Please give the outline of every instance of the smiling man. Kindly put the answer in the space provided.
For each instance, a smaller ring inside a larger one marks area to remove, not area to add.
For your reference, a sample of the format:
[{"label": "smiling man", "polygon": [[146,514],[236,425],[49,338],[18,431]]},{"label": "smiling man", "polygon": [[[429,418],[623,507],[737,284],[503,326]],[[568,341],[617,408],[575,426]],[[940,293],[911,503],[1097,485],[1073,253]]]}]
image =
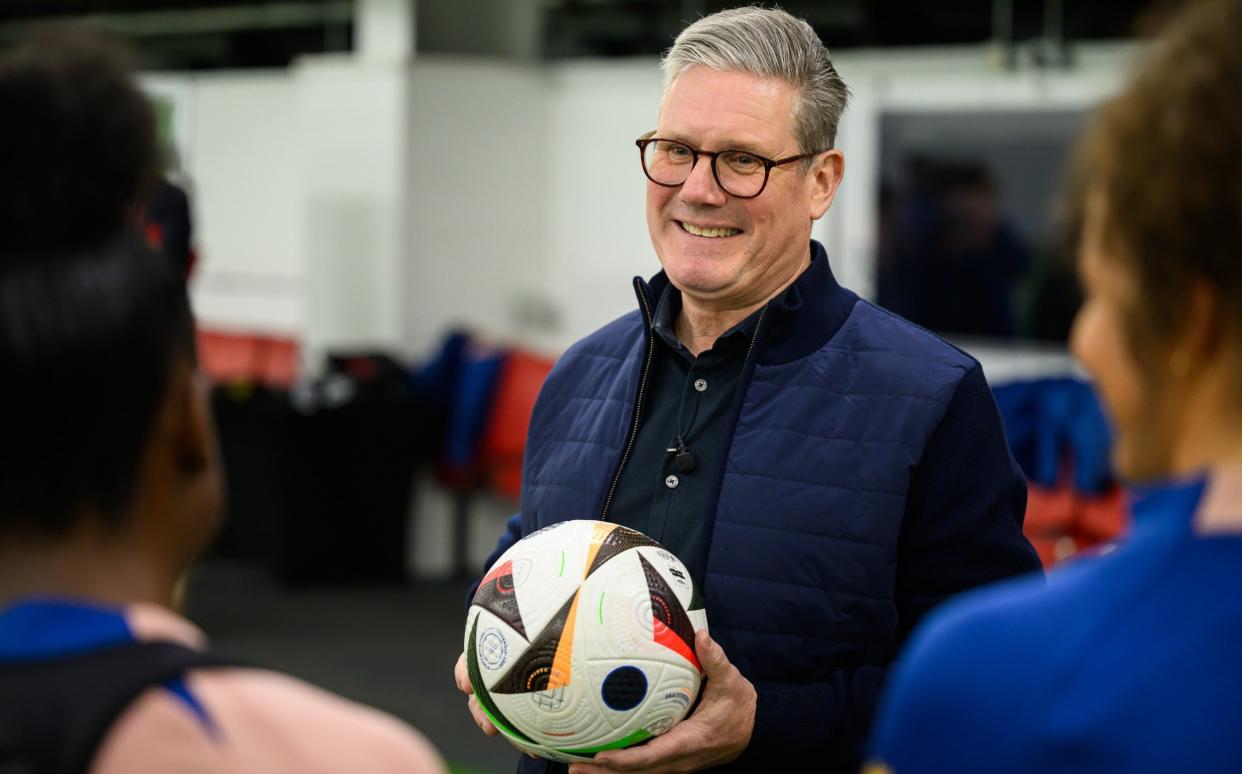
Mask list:
[{"label": "smiling man", "polygon": [[[526,534],[561,520],[595,517],[639,529],[677,553],[701,585],[711,626],[695,643],[708,679],[698,706],[687,720],[642,747],[604,752],[572,771],[691,771],[724,764],[734,771],[856,771],[878,693],[903,639],[930,608],[955,593],[988,581],[1039,569],[1037,558],[1020,532],[1026,494],[978,361],[930,334],[877,308],[836,284],[823,247],[810,239],[812,224],[828,211],[843,176],[844,156],[833,144],[848,91],[811,26],[781,11],[747,7],[704,17],[681,33],[664,60],[665,86],[658,126],[637,141],[647,185],[647,226],[663,270],[650,281],[633,280],[639,309],[583,339],[563,355],[542,389],[528,437],[521,505],[492,559]],[[519,772],[557,771],[552,764],[524,758]],[[469,706],[484,732],[496,732],[471,696]],[[469,693],[464,664],[458,661],[457,684]]]}]

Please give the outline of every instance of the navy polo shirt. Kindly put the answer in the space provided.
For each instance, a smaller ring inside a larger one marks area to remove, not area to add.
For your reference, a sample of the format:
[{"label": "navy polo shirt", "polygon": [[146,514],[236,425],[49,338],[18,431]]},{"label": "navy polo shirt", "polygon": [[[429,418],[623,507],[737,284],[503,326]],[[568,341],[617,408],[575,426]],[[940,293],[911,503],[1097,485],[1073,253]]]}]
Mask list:
[{"label": "navy polo shirt", "polygon": [[702,583],[702,567],[695,566],[706,553],[706,515],[715,500],[713,490],[718,486],[728,450],[738,387],[759,315],[757,311],[720,336],[710,349],[695,357],[678,339],[674,325],[682,305],[681,292],[669,285],[657,302],[652,324],[655,348],[639,430],[633,451],[620,478],[608,519],[639,531],[656,540],[681,559],[697,583]]}]

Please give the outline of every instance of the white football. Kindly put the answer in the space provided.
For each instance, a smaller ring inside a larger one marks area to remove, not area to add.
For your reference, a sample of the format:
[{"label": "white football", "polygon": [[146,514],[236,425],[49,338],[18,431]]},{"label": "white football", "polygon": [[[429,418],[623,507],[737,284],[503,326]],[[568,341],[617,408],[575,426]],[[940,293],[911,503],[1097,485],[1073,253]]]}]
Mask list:
[{"label": "white football", "polygon": [[607,522],[580,520],[559,523],[529,535],[507,550],[483,577],[468,613],[465,636],[466,661],[475,697],[496,727],[519,749],[554,761],[589,761],[599,751],[633,746],[665,732],[684,717],[698,696],[702,673],[694,648],[694,631],[707,628],[706,612],[687,570],[674,555],[640,532]]}]

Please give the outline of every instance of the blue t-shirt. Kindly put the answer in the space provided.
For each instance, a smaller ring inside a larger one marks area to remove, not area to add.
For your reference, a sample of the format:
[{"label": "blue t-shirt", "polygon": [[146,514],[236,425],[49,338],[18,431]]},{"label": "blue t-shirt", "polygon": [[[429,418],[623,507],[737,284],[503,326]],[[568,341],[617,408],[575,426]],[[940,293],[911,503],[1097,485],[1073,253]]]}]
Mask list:
[{"label": "blue t-shirt", "polygon": [[1242,534],[1197,535],[1192,526],[1206,487],[1204,478],[1148,490],[1134,503],[1134,532],[1117,551],[1065,567],[1042,581],[1018,580],[966,595],[936,612],[916,634],[896,668],[876,722],[869,749],[870,771],[915,774],[919,772],[1242,772]]}]

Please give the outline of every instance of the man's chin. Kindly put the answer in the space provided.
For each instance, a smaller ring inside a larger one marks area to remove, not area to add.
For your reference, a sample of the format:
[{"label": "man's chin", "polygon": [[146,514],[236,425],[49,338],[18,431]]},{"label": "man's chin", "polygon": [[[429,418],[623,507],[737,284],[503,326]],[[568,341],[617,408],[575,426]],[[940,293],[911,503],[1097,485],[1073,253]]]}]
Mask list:
[{"label": "man's chin", "polygon": [[675,274],[671,272],[666,272],[672,285],[684,294],[704,300],[722,296],[730,284],[717,276],[705,276],[701,274]]},{"label": "man's chin", "polygon": [[683,285],[707,290],[725,287],[736,275],[735,267],[738,259],[732,251],[727,252],[686,250],[679,250],[674,256],[668,257],[662,262],[667,274],[679,287]]}]

